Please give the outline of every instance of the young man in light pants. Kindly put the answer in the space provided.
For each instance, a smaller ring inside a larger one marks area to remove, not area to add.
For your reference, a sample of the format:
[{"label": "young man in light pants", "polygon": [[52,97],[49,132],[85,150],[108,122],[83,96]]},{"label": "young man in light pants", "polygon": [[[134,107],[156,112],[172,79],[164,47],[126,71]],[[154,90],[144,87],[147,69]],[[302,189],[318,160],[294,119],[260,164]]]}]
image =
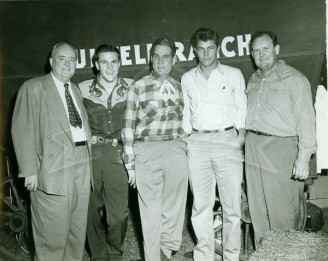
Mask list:
[{"label": "young man in light pants", "polygon": [[186,132],[191,134],[188,139],[188,151],[189,179],[194,198],[192,212],[192,223],[197,239],[197,243],[193,252],[193,258],[197,261],[207,261],[214,260],[214,245],[213,208],[215,201],[215,190],[217,184],[223,212],[223,232],[222,236],[223,260],[235,261],[239,260],[240,246],[240,212],[242,169],[242,157],[241,148],[244,142],[244,129],[246,110],[245,84],[243,76],[239,69],[220,64],[217,58],[219,49],[219,35],[209,28],[199,28],[193,36],[191,42],[199,62],[198,66],[185,73],[182,78],[185,108],[184,113],[184,128]]}]

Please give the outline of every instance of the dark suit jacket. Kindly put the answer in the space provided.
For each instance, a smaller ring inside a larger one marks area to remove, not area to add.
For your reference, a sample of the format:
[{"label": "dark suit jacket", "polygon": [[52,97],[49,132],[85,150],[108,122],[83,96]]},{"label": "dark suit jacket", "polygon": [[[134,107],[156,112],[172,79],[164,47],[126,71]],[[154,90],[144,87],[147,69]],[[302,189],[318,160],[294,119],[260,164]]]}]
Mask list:
[{"label": "dark suit jacket", "polygon": [[[12,136],[19,167],[19,176],[24,177],[38,174],[38,189],[50,194],[66,195],[66,175],[69,175],[75,159],[74,154],[74,145],[68,119],[63,104],[52,77],[50,73],[47,75],[31,79],[25,82],[19,90],[15,106],[12,122]],[[91,156],[91,135],[86,112],[83,106],[81,93],[76,85],[72,84],[72,89],[81,113],[82,120],[87,134],[89,153]],[[90,156],[87,161],[88,171],[92,180]]]}]

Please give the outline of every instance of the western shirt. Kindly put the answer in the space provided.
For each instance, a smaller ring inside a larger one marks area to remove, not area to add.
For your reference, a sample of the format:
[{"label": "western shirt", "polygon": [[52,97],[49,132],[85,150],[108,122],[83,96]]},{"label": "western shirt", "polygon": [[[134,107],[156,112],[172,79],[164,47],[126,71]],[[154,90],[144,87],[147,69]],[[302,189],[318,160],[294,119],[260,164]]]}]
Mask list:
[{"label": "western shirt", "polygon": [[248,97],[246,123],[246,129],[251,130],[259,131],[282,137],[298,136],[298,148],[299,146],[298,158],[304,161],[308,161],[316,149],[315,118],[314,109],[312,103],[311,87],[309,82],[304,75],[281,60],[274,71],[265,78],[260,70],[257,70],[251,77],[248,84],[246,93]]},{"label": "western shirt", "polygon": [[185,105],[183,123],[184,130],[188,133],[191,133],[192,128],[199,130],[214,130],[234,126],[238,129],[245,127],[245,123],[247,98],[245,92],[245,83],[243,75],[239,69],[220,64],[212,71],[207,80],[202,72],[200,66],[192,69],[184,74],[181,81],[184,94],[184,101]]},{"label": "western shirt", "polygon": [[132,79],[119,77],[117,83],[111,91],[108,90],[100,84],[98,79],[99,75],[95,76],[97,77],[78,83],[83,96],[84,105],[87,111],[91,132],[93,136],[99,136],[103,138],[111,138],[121,140],[121,131],[123,122],[123,118],[126,102],[127,93],[130,85],[133,81]]},{"label": "western shirt", "polygon": [[148,137],[168,136],[170,135],[183,136],[182,120],[183,112],[183,101],[181,85],[178,81],[169,76],[164,79],[160,79],[158,75],[154,71],[149,75],[145,76],[131,85],[127,97],[127,105],[124,117],[124,123],[122,131],[122,139],[124,147],[124,152],[126,156],[124,160],[128,169],[134,165],[134,160],[133,143],[138,139]]}]

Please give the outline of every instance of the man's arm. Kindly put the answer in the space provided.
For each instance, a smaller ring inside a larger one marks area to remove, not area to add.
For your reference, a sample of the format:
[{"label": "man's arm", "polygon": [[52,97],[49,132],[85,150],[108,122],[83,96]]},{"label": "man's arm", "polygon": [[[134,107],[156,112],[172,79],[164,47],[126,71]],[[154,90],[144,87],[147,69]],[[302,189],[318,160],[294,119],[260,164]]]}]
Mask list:
[{"label": "man's arm", "polygon": [[236,83],[235,88],[235,106],[236,104],[238,118],[237,119],[236,127],[238,130],[238,140],[240,144],[240,146],[243,146],[245,140],[245,136],[246,132],[244,128],[245,128],[246,111],[247,103],[247,96],[245,92],[246,88],[245,85],[245,81],[243,76],[240,70],[238,70],[238,72],[235,78]]},{"label": "man's arm", "polygon": [[36,93],[39,90],[33,88],[33,84],[30,80],[21,87],[18,93],[14,110],[12,121],[12,134],[13,142],[19,167],[19,177],[25,177],[25,185],[27,189],[35,191],[37,187],[37,176],[39,173],[39,162],[38,154],[40,154],[39,119],[39,100]]},{"label": "man's arm", "polygon": [[126,102],[126,107],[124,115],[123,126],[121,136],[123,144],[124,156],[124,163],[129,175],[129,184],[134,187],[136,186],[135,181],[135,170],[134,153],[133,149],[134,139],[136,124],[137,116],[137,112],[139,105],[139,99],[137,89],[133,83],[128,92]]},{"label": "man's arm", "polygon": [[190,100],[187,89],[187,85],[186,76],[183,76],[181,80],[181,84],[183,96],[184,105],[183,116],[183,127],[184,131],[186,134],[190,134],[192,130],[191,119]]},{"label": "man's arm", "polygon": [[296,129],[299,141],[298,142],[298,153],[297,158],[294,165],[293,172],[294,177],[298,179],[306,179],[309,174],[309,163],[311,155],[316,152],[316,144],[315,121],[315,115],[313,106],[312,101],[311,88],[310,84],[306,78],[303,76],[297,78],[294,80],[293,97],[293,105],[294,103],[293,111],[296,123]]}]

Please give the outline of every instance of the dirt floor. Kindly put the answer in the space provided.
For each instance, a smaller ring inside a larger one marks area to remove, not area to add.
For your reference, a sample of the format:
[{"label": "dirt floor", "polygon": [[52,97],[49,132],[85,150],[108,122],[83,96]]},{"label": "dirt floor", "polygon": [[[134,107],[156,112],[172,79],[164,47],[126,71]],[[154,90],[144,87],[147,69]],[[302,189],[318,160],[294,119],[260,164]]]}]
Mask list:
[{"label": "dirt floor", "polygon": [[[128,229],[126,237],[124,244],[124,252],[123,261],[138,260],[143,256],[142,251],[142,242],[141,231],[138,208],[135,200],[136,196],[132,193],[130,203],[130,213],[128,223]],[[193,259],[188,259],[184,257],[184,253],[192,251],[194,244],[194,238],[190,221],[190,210],[191,200],[189,196],[188,198],[186,216],[184,228],[183,233],[183,240],[182,245],[180,249],[171,259],[172,261],[189,260],[191,261]],[[31,254],[28,253],[28,248],[24,242],[24,249],[19,249],[17,253],[17,260],[28,261],[32,260]],[[245,252],[244,243],[242,246],[241,260],[246,260],[254,250],[252,244],[251,238],[246,248],[246,256]],[[326,234],[328,238],[328,207],[323,209],[324,221],[324,225],[320,232]],[[15,250],[15,242],[8,245],[7,250],[13,254]],[[89,255],[86,248],[83,259],[83,261],[89,261]],[[5,235],[0,229],[0,245]],[[7,261],[11,259],[0,256],[0,261]],[[244,233],[241,234],[242,242],[244,239]],[[221,260],[220,256],[216,256],[216,260]],[[243,228],[245,227],[243,224]]]}]

